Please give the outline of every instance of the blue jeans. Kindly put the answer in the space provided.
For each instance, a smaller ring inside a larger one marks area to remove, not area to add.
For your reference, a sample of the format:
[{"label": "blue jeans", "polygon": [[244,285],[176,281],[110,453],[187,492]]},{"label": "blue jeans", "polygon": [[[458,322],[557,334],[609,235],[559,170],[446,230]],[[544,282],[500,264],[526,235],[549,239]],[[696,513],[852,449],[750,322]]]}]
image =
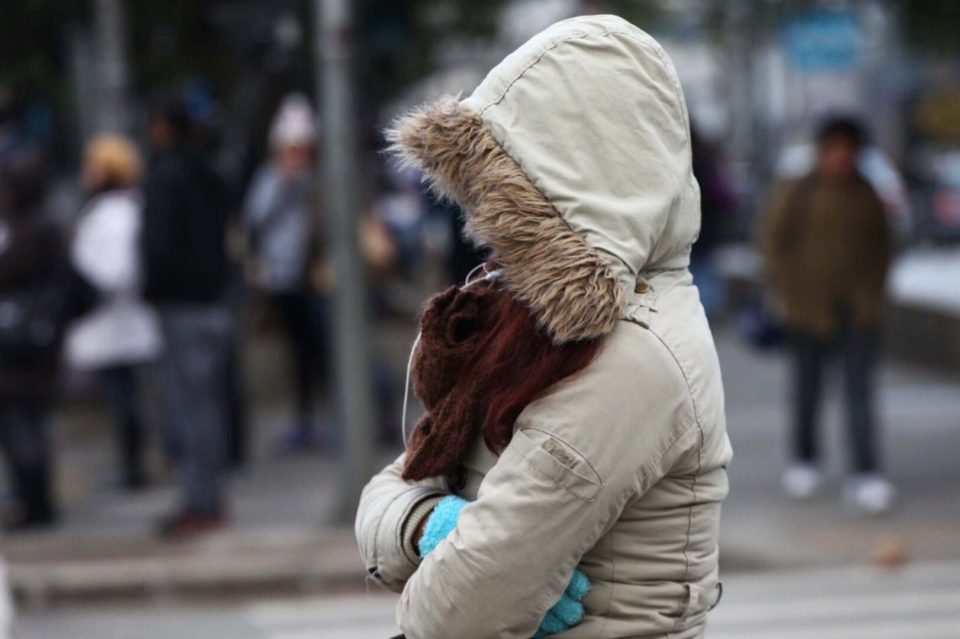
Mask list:
[{"label": "blue jeans", "polygon": [[161,305],[159,312],[165,345],[160,363],[163,384],[167,400],[171,433],[179,455],[180,484],[182,505],[185,509],[198,514],[216,514],[223,508],[223,487],[226,470],[227,408],[227,389],[224,381],[228,365],[232,319],[226,308],[219,305]]}]

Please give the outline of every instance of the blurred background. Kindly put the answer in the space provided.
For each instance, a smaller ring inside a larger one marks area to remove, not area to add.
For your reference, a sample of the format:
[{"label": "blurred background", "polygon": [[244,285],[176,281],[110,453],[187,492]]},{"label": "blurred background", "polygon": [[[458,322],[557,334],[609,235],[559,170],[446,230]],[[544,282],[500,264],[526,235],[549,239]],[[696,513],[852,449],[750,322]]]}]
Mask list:
[{"label": "blurred background", "polygon": [[[0,501],[5,519],[0,546],[0,639],[388,637],[393,635],[393,596],[366,584],[350,528],[359,490],[371,474],[399,452],[405,366],[425,297],[463,278],[484,257],[459,239],[458,211],[424,193],[419,176],[386,163],[381,129],[401,110],[442,94],[468,93],[503,56],[555,20],[584,13],[618,13],[654,35],[674,59],[695,128],[694,165],[704,193],[703,230],[694,258],[695,277],[715,332],[725,379],[729,432],[736,452],[722,529],[723,604],[713,613],[710,637],[960,638],[960,53],[960,4],[919,0],[621,0],[317,0],[6,0],[0,4]],[[815,127],[836,113],[853,118],[870,135],[856,162],[882,201],[895,251],[888,280],[876,393],[877,442],[888,493],[869,501],[849,492],[843,393],[825,392],[822,416],[822,473],[816,495],[782,475],[791,462],[790,355],[772,311],[758,235],[776,183],[810,174],[819,159]]]}]

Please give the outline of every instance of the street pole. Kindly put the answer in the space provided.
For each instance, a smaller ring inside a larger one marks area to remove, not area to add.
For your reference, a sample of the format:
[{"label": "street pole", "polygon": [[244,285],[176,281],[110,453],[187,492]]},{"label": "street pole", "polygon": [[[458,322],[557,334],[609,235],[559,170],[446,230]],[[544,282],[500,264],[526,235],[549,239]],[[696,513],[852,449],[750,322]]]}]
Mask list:
[{"label": "street pole", "polygon": [[754,131],[756,112],[753,93],[754,60],[753,56],[754,40],[757,36],[750,31],[759,23],[758,17],[765,7],[759,3],[750,4],[744,0],[730,0],[719,3],[724,13],[725,45],[728,62],[728,97],[731,108],[731,130],[729,140],[733,170],[736,180],[743,192],[739,193],[741,202],[752,200],[756,189],[755,178],[755,167],[756,149]]},{"label": "street pole", "polygon": [[334,312],[334,376],[338,412],[344,439],[338,519],[344,523],[352,521],[361,491],[373,471],[373,431],[374,415],[371,376],[371,360],[368,343],[371,338],[366,315],[366,290],[363,265],[358,243],[361,206],[359,154],[352,68],[352,32],[349,0],[315,0],[317,83],[321,97],[320,115],[323,121],[321,165],[324,198],[335,277]]},{"label": "street pole", "polygon": [[121,0],[94,0],[94,22],[96,73],[98,88],[97,130],[102,132],[127,133],[130,122],[127,99],[128,73],[125,51],[125,42],[126,24]]}]

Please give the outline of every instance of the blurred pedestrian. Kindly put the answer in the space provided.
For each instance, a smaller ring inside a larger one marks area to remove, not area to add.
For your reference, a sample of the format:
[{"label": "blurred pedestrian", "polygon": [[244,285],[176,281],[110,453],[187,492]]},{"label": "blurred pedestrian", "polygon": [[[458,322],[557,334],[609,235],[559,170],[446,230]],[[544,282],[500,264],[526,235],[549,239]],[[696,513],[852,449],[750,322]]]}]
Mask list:
[{"label": "blurred pedestrian", "polygon": [[479,264],[485,261],[486,251],[475,246],[465,239],[465,221],[463,213],[455,203],[443,199],[433,192],[428,190],[423,196],[431,217],[435,216],[445,221],[450,233],[450,246],[445,266],[447,282],[451,284],[461,284],[466,281],[468,275]]},{"label": "blurred pedestrian", "polygon": [[892,504],[895,489],[883,475],[876,438],[874,378],[880,343],[880,322],[884,301],[885,282],[892,252],[892,242],[884,207],[871,185],[857,169],[858,153],[865,141],[864,127],[854,119],[839,117],[828,119],[818,131],[818,163],[813,171],[798,180],[778,185],[763,230],[763,247],[772,285],[792,340],[793,393],[792,463],[783,476],[783,488],[792,497],[805,498],[814,494],[819,486],[821,455],[817,427],[825,365],[832,354],[839,353],[844,363],[851,475],[844,492],[852,504],[867,512],[885,512]]},{"label": "blurred pedestrian", "polygon": [[722,312],[725,301],[724,282],[717,272],[715,261],[715,250],[727,237],[729,224],[733,220],[735,202],[732,189],[719,153],[715,147],[704,140],[696,128],[691,125],[691,145],[693,170],[700,189],[701,230],[692,250],[690,268],[707,316],[712,319]]},{"label": "blurred pedestrian", "polygon": [[71,259],[75,270],[93,286],[97,293],[97,303],[88,314],[74,322],[67,336],[66,352],[69,363],[76,368],[97,371],[114,414],[116,439],[119,453],[121,487],[132,490],[143,487],[146,477],[144,467],[144,425],[141,413],[138,371],[141,366],[157,358],[161,347],[160,329],[155,313],[142,299],[140,236],[142,224],[142,200],[137,186],[143,170],[138,151],[129,140],[118,136],[100,136],[89,141],[84,152],[81,183],[89,198],[77,222],[71,246]]},{"label": "blurred pedestrian", "polygon": [[426,216],[429,209],[423,195],[421,176],[419,172],[389,164],[384,172],[376,209],[376,217],[389,235],[392,244],[391,275],[398,275],[408,280],[413,278],[422,264],[424,251],[424,235]]},{"label": "blurred pedestrian", "polygon": [[62,237],[56,226],[48,219],[44,206],[48,175],[47,165],[40,150],[30,147],[22,147],[8,155],[0,166],[0,437],[14,502],[3,512],[3,525],[8,531],[48,525],[56,518],[51,484],[52,463],[48,423],[54,397],[61,329],[65,318],[64,302],[67,277]]},{"label": "blurred pedestrian", "polygon": [[253,285],[263,292],[278,315],[289,342],[296,383],[296,415],[284,438],[283,449],[293,451],[315,445],[314,388],[323,377],[325,356],[321,309],[323,303],[311,277],[317,258],[319,227],[317,217],[318,193],[316,183],[315,157],[317,134],[312,108],[304,95],[292,94],[282,102],[271,125],[269,142],[272,155],[255,174],[244,203],[244,219],[252,258],[250,268]]},{"label": "blurred pedestrian", "polygon": [[182,104],[175,101],[161,104],[150,113],[149,134],[153,155],[145,186],[142,241],[144,265],[144,296],[158,308],[164,345],[161,365],[180,477],[181,492],[179,509],[161,525],[161,533],[174,538],[215,529],[225,522],[226,392],[226,373],[232,320],[224,301],[229,268],[226,251],[227,198],[224,185],[201,151],[189,144],[190,120]]},{"label": "blurred pedestrian", "polygon": [[20,116],[20,106],[17,94],[7,87],[0,85],[0,164],[7,160],[19,149],[27,143],[22,131],[22,124]]}]

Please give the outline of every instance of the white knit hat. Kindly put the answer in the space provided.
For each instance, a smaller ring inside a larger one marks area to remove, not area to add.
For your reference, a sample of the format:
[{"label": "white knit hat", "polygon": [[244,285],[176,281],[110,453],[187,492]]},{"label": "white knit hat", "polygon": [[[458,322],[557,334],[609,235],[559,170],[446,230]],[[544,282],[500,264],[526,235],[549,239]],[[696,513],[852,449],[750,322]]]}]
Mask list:
[{"label": "white knit hat", "polygon": [[269,141],[271,148],[276,149],[297,145],[312,145],[317,141],[318,133],[313,110],[307,97],[299,93],[292,93],[285,97],[274,117],[269,134]]}]

